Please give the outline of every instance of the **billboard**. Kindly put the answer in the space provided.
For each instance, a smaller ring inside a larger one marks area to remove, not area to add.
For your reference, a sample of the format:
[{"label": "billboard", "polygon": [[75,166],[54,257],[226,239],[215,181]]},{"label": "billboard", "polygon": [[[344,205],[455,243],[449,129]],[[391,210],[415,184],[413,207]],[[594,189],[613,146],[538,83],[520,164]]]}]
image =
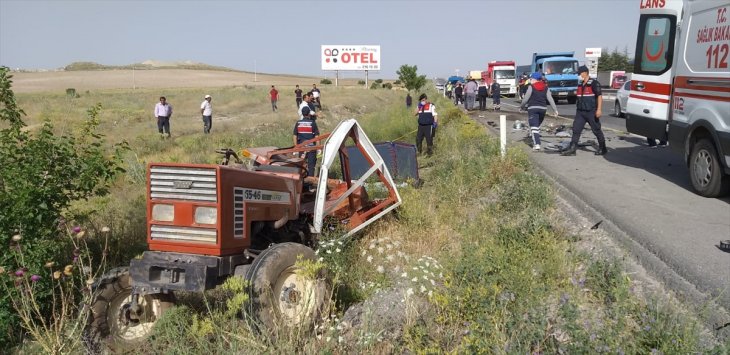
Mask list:
[{"label": "billboard", "polygon": [[585,57],[588,58],[597,58],[601,57],[602,51],[602,49],[600,48],[586,48],[585,51]]},{"label": "billboard", "polygon": [[380,70],[380,45],[321,45],[321,70],[355,70],[359,71],[368,70]]}]

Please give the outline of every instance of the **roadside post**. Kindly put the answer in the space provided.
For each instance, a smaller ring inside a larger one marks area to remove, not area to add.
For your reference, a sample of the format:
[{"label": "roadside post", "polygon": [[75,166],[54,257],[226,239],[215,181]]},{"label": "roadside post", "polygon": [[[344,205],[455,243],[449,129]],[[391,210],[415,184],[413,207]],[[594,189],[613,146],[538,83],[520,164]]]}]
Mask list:
[{"label": "roadside post", "polygon": [[507,129],[506,126],[506,115],[500,115],[500,124],[499,122],[500,130],[500,145],[501,157],[505,159],[506,153]]}]

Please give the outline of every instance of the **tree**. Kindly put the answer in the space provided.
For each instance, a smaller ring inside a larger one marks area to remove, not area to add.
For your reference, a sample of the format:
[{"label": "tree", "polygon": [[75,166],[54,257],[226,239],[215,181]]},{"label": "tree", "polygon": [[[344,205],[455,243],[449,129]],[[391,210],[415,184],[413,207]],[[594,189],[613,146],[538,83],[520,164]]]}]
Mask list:
[{"label": "tree", "polygon": [[426,75],[417,75],[417,65],[411,66],[404,64],[400,68],[397,72],[399,79],[409,91],[419,91],[426,83]]},{"label": "tree", "polygon": [[625,48],[623,53],[619,52],[617,46],[610,54],[608,48],[605,48],[601,51],[605,54],[598,60],[598,71],[604,71],[621,70],[629,72],[633,70],[633,66],[631,58],[628,57],[628,48]]}]

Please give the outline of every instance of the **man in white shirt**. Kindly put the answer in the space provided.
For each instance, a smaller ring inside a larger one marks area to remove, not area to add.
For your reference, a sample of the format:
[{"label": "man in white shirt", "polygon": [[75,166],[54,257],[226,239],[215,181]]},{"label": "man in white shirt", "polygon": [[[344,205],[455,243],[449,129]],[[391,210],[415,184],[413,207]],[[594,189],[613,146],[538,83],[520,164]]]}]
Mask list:
[{"label": "man in white shirt", "polygon": [[170,124],[169,120],[173,112],[172,106],[166,102],[166,98],[163,96],[159,98],[160,102],[155,105],[154,113],[157,120],[158,131],[160,135],[164,138],[166,134],[169,139],[170,135]]},{"label": "man in white shirt", "polygon": [[310,109],[310,119],[315,120],[319,117],[315,110],[314,105],[311,105],[312,99],[313,101],[313,96],[311,92],[310,92],[303,94],[303,102],[299,105],[298,114],[300,120],[305,118],[304,117],[301,110],[305,107],[311,108]]},{"label": "man in white shirt", "polygon": [[210,133],[210,129],[212,128],[212,107],[211,103],[212,97],[209,95],[205,95],[205,99],[201,104],[201,110],[202,118],[204,126],[204,133],[206,134]]}]

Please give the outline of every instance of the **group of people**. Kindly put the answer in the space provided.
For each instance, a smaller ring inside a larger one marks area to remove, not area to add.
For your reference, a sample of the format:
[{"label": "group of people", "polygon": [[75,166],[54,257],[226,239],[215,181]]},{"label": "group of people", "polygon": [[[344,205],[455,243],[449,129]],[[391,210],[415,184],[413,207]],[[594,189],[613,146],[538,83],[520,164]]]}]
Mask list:
[{"label": "group of people", "polygon": [[[154,114],[157,120],[158,133],[164,138],[168,138],[171,136],[170,129],[170,119],[173,113],[173,107],[167,101],[165,96],[161,96],[158,103],[155,105]],[[203,127],[203,131],[205,134],[209,134],[212,127],[212,99],[211,95],[205,95],[200,107],[200,112],[202,117]]]},{"label": "group of people", "polygon": [[[161,96],[154,109],[154,115],[157,121],[158,132],[164,138],[168,138],[171,136],[170,129],[170,120],[173,113],[173,109],[172,105],[168,103],[165,96]],[[296,103],[298,110],[299,116],[302,117],[302,104],[306,103],[310,108],[312,117],[316,117],[315,111],[322,108],[320,99],[321,95],[321,91],[317,88],[316,84],[312,84],[312,90],[304,94],[297,84],[294,91]],[[204,99],[200,105],[200,111],[202,118],[204,134],[209,134],[212,127],[212,95],[205,95]],[[278,109],[279,92],[272,84],[269,94],[271,102],[272,111],[277,113]]]},{"label": "group of people", "polygon": [[[602,114],[602,94],[599,82],[589,76],[589,69],[585,66],[580,66],[578,70],[579,76],[579,84],[577,90],[576,113],[572,128],[572,135],[570,145],[561,152],[561,156],[575,156],[579,140],[586,123],[590,126],[598,142],[598,149],[594,155],[605,155],[607,151],[605,137],[601,128],[600,118]],[[540,127],[544,119],[549,104],[554,111],[554,115],[558,117],[558,110],[541,73],[535,72],[529,76],[529,81],[520,108],[528,111],[528,122],[530,126],[530,133],[533,143],[533,150],[537,151],[541,150]]]},{"label": "group of people", "polygon": [[463,105],[466,110],[471,111],[476,109],[476,105],[477,99],[479,104],[479,110],[483,111],[487,110],[487,100],[491,95],[492,99],[492,110],[500,110],[501,86],[495,79],[489,86],[483,78],[478,84],[473,77],[468,77],[466,82],[463,86],[461,82],[448,82],[445,87],[445,96],[452,99],[455,105]]}]

